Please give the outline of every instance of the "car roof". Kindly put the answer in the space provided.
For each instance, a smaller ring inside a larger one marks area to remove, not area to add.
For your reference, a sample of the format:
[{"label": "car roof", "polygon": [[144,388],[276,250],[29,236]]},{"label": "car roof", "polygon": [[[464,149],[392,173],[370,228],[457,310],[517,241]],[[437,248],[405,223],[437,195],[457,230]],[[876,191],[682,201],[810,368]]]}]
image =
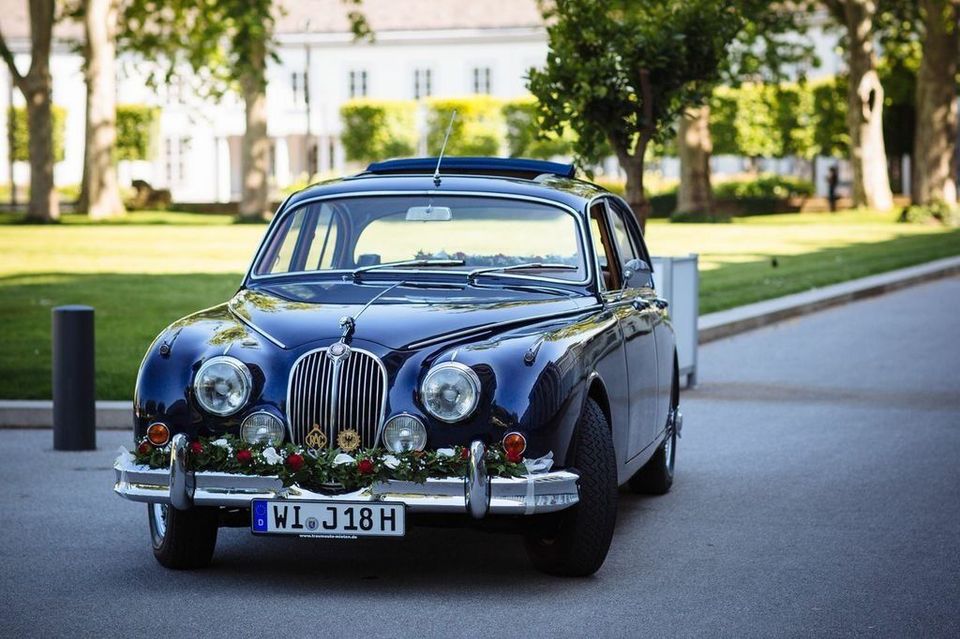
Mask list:
[{"label": "car roof", "polygon": [[578,211],[592,198],[609,192],[596,185],[573,177],[575,170],[572,165],[521,158],[444,157],[441,166],[441,183],[438,188],[433,181],[438,158],[409,158],[373,163],[364,171],[355,175],[322,182],[308,187],[292,195],[283,208],[316,198],[364,192],[375,193],[431,192],[492,193],[545,199],[564,204]]}]

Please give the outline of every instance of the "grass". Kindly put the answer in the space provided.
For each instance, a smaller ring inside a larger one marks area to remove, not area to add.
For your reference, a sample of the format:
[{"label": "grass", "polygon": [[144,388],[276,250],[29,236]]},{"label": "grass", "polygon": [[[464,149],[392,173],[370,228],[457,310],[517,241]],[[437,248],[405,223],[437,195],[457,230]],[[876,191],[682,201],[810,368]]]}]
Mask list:
[{"label": "grass", "polygon": [[[132,214],[117,223],[90,223],[78,216],[67,216],[62,224],[41,227],[9,223],[0,227],[0,318],[6,334],[0,353],[0,398],[50,398],[50,308],[67,303],[89,304],[96,308],[97,395],[103,399],[131,398],[138,363],[150,342],[168,323],[192,311],[224,301],[233,294],[264,231],[264,226],[231,224],[229,216],[149,212]],[[931,226],[893,224],[891,216],[855,212],[834,215],[820,214],[771,216],[737,219],[732,224],[692,225],[651,222],[646,236],[653,254],[678,255],[694,252],[701,254],[701,312],[709,312],[960,253],[960,231]]]}]

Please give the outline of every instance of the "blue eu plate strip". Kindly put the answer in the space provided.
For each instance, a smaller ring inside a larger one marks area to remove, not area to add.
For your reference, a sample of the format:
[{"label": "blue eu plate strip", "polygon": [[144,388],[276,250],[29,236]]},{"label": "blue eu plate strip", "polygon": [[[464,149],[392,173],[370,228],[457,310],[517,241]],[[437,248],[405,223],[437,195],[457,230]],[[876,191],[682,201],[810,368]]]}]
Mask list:
[{"label": "blue eu plate strip", "polygon": [[268,528],[268,506],[266,500],[252,500],[252,530],[255,532],[267,532]]}]

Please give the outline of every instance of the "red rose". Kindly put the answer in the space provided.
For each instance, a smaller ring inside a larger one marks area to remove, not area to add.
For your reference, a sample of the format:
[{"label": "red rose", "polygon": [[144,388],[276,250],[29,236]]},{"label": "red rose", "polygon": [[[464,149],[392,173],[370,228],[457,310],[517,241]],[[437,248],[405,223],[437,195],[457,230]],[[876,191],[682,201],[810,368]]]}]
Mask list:
[{"label": "red rose", "polygon": [[304,460],[303,456],[297,453],[291,453],[286,459],[285,463],[293,472],[297,472],[302,469],[304,464]]},{"label": "red rose", "polygon": [[507,461],[511,463],[519,463],[522,461],[523,457],[521,453],[516,453],[512,451],[506,451],[506,457]]},{"label": "red rose", "polygon": [[151,453],[151,448],[149,444],[145,441],[139,444],[137,451],[140,455],[147,455]]},{"label": "red rose", "polygon": [[190,451],[192,454],[199,455],[203,453],[204,449],[203,445],[200,442],[196,441],[190,444]]},{"label": "red rose", "polygon": [[371,474],[374,470],[374,463],[369,459],[364,458],[360,460],[357,464],[357,468],[359,473],[363,475]]},{"label": "red rose", "polygon": [[250,450],[239,450],[236,454],[236,458],[239,463],[244,464],[248,464],[252,462],[253,456]]},{"label": "red rose", "polygon": [[461,450],[460,456],[461,460],[468,460],[470,455],[470,451],[467,447],[463,447]]}]

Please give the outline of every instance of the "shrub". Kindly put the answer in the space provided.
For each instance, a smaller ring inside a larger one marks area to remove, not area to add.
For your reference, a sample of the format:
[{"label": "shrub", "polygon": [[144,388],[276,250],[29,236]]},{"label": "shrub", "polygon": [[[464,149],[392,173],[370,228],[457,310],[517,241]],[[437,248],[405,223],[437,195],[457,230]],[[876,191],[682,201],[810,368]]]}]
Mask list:
[{"label": "shrub", "polygon": [[[9,138],[12,142],[11,155],[14,161],[29,161],[29,134],[28,119],[25,107],[11,107],[8,111],[7,125]],[[66,109],[53,104],[52,108],[53,140],[53,154],[55,163],[64,160],[64,149]]]},{"label": "shrub", "polygon": [[386,101],[363,99],[356,99],[348,102],[342,106],[340,111],[343,127],[341,138],[348,160],[367,162],[393,157],[408,156],[415,153],[417,144],[416,119],[416,103],[412,101]]},{"label": "shrub", "polygon": [[758,198],[781,199],[793,197],[809,197],[815,193],[814,185],[809,181],[794,177],[771,174],[765,174],[754,179],[744,180],[734,180],[716,183],[712,186],[715,198]]},{"label": "shrub", "polygon": [[137,104],[117,105],[116,112],[116,125],[117,133],[116,154],[117,160],[149,160],[155,155],[155,144],[159,127],[160,108]]},{"label": "shrub", "polygon": [[512,157],[525,157],[547,159],[557,156],[570,156],[573,152],[573,133],[567,129],[562,137],[552,132],[543,132],[537,110],[537,100],[533,96],[504,103],[502,109],[506,130],[506,139],[508,154]]},{"label": "shrub", "polygon": [[921,223],[926,224],[935,223],[939,223],[951,226],[960,226],[960,206],[951,206],[943,202],[935,202],[927,205],[914,205],[904,208],[900,215],[898,221],[902,223]]},{"label": "shrub", "polygon": [[456,109],[457,115],[453,123],[445,153],[449,155],[478,156],[499,155],[505,135],[505,125],[501,101],[490,96],[480,95],[463,98],[433,99],[428,101],[427,131],[427,149],[429,155],[437,155],[441,148],[452,113]]}]

